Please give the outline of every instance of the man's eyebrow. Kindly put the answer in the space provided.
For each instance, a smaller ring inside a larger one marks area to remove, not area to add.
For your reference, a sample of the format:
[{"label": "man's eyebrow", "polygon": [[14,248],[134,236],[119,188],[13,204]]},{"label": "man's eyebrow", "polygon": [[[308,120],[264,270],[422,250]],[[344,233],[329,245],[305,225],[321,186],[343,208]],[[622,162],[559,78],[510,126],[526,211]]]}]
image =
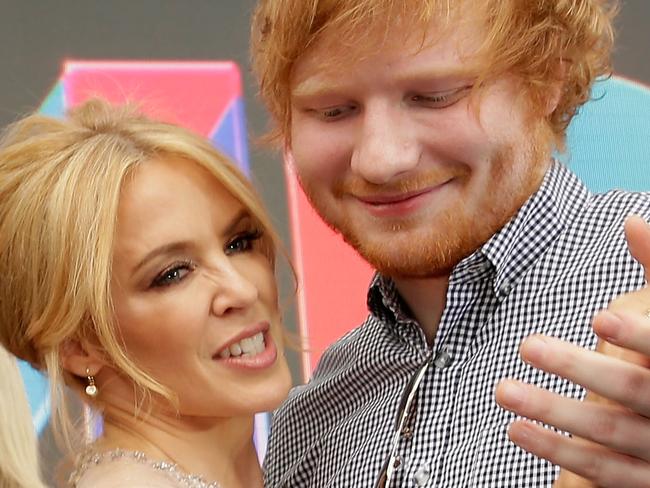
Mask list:
[{"label": "man's eyebrow", "polygon": [[[418,68],[398,74],[396,77],[397,82],[401,84],[412,83],[426,83],[434,80],[457,79],[468,79],[477,77],[477,69],[467,65],[460,67],[438,68],[433,69],[429,68]],[[307,78],[297,84],[291,91],[291,96],[297,98],[316,97],[338,92],[345,92],[349,85],[342,83],[330,76],[324,77],[316,75]]]},{"label": "man's eyebrow", "polygon": [[291,96],[300,98],[305,97],[316,97],[330,93],[344,90],[345,86],[337,83],[329,78],[323,78],[316,76],[305,79],[297,84],[291,91]]},{"label": "man's eyebrow", "polygon": [[437,80],[443,81],[450,80],[464,80],[476,78],[477,74],[477,70],[467,66],[461,67],[453,67],[445,69],[438,69],[434,70],[428,69],[417,69],[398,74],[396,78],[399,83],[407,83],[411,82],[420,83],[425,83]]},{"label": "man's eyebrow", "polygon": [[[192,247],[192,243],[188,241],[177,241],[168,243],[154,249],[145,255],[134,267],[132,273],[134,274],[150,261],[156,257],[163,255],[176,253],[177,252],[186,251]],[[242,209],[233,216],[222,231],[222,235],[226,236],[232,233],[241,223],[243,221],[251,218],[247,209]]]}]

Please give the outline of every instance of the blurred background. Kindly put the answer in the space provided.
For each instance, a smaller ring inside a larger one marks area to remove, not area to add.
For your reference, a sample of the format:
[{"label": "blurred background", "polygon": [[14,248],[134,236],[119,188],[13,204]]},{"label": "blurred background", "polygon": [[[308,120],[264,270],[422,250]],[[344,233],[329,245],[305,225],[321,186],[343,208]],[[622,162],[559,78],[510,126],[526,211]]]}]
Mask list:
[{"label": "blurred background", "polygon": [[[59,81],[66,62],[131,60],[144,61],[198,61],[231,60],[238,64],[242,77],[243,99],[248,131],[248,156],[252,178],[261,193],[290,252],[298,242],[295,235],[300,215],[290,210],[286,177],[279,153],[256,144],[256,139],[265,132],[268,122],[265,111],[256,96],[255,82],[249,70],[248,53],[249,21],[255,0],[56,0],[1,0],[0,8],[0,126],[6,125],[19,117],[40,107]],[[647,58],[650,47],[650,2],[646,0],[628,0],[623,2],[617,25],[618,38],[614,61],[615,73],[650,85],[650,63]],[[295,297],[293,284],[286,270],[280,274],[287,329],[302,335],[327,328],[327,320],[335,324],[340,318],[327,316],[323,325],[310,322],[311,331],[307,330],[307,307],[315,305],[306,303],[302,294]],[[322,348],[314,346],[313,355],[290,352],[289,359],[295,383],[302,382],[309,373]],[[343,326],[349,328],[362,318],[365,290],[355,284],[352,293],[344,290],[343,294],[355,309]],[[49,431],[45,428],[41,435],[46,464],[56,457]],[[318,285],[338,289],[342,284],[320,279]],[[362,282],[369,276],[369,270],[359,269]],[[327,266],[330,261],[321,257],[320,262]],[[329,336],[339,335],[335,326]]]}]

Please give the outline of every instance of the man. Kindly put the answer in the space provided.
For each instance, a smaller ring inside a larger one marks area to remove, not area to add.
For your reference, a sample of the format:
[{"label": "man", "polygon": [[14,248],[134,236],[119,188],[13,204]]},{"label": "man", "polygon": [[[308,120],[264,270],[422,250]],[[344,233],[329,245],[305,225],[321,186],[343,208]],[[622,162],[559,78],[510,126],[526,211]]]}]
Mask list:
[{"label": "man", "polygon": [[[369,316],[365,323],[329,348],[309,384],[296,389],[276,414],[266,462],[268,486],[311,487],[430,486],[591,486],[548,462],[525,452],[508,440],[508,427],[516,416],[495,403],[494,388],[502,378],[516,378],[536,386],[507,381],[500,385],[496,397],[505,408],[576,434],[572,439],[521,420],[512,425],[509,436],[525,449],[607,487],[649,486],[650,417],[649,372],[644,366],[650,347],[646,294],[627,296],[623,305],[598,317],[593,327],[613,343],[645,354],[623,349],[624,360],[590,351],[597,343],[590,324],[594,315],[617,296],[644,286],[643,270],[628,252],[622,225],[630,214],[650,215],[648,195],[617,193],[593,196],[566,167],[552,159],[553,150],[563,148],[565,129],[578,106],[587,100],[594,77],[608,73],[612,20],[606,5],[596,0],[467,0],[456,2],[428,0],[261,0],[253,24],[253,63],[260,80],[261,93],[278,125],[275,133],[314,207],[378,271],[368,293]],[[627,223],[630,247],[643,264],[650,264],[650,233],[638,219]],[[517,352],[522,339],[539,332],[522,345],[523,363]],[[587,422],[594,418],[601,427],[592,430]]]}]

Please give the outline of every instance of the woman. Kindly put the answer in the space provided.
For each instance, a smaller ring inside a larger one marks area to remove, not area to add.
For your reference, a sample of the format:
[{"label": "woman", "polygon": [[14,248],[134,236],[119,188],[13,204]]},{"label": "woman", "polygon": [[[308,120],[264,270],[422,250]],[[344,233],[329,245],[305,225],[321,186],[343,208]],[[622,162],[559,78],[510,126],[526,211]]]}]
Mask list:
[{"label": "woman", "polygon": [[7,352],[4,348],[0,346],[0,454],[0,488],[45,488],[40,478],[37,444],[28,402],[25,393],[21,376],[14,357]]},{"label": "woman", "polygon": [[61,389],[62,381],[80,392],[86,402],[103,412],[103,434],[80,456],[69,484],[78,487],[262,487],[262,479],[252,439],[254,413],[275,408],[289,391],[290,377],[283,355],[282,330],[274,271],[276,237],[261,203],[245,177],[205,140],[181,128],[147,119],[126,108],[115,108],[95,99],[74,110],[64,122],[34,114],[12,126],[0,148],[0,276],[0,335],[5,348],[47,372],[54,389],[53,402],[67,440],[71,436]]}]

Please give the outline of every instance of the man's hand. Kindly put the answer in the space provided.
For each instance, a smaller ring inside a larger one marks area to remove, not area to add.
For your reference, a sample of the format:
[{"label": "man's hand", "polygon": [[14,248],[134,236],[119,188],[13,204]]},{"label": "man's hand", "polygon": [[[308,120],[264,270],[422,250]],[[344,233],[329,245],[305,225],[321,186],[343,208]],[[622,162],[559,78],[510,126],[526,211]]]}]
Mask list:
[{"label": "man's hand", "polygon": [[[509,430],[509,438],[522,448],[563,468],[553,488],[582,488],[599,486],[609,488],[650,488],[650,287],[621,296],[594,318],[593,329],[600,338],[596,353],[553,338],[538,336],[528,337],[521,346],[521,355],[524,361],[538,368],[563,377],[586,388],[588,392],[584,402],[564,397],[534,386],[511,380],[504,380],[497,386],[496,399],[501,406],[522,416],[548,424],[570,433],[572,437],[564,436],[526,420],[514,421]],[[646,282],[650,281],[650,227],[639,216],[627,219],[625,228],[630,252],[645,267]]]}]

